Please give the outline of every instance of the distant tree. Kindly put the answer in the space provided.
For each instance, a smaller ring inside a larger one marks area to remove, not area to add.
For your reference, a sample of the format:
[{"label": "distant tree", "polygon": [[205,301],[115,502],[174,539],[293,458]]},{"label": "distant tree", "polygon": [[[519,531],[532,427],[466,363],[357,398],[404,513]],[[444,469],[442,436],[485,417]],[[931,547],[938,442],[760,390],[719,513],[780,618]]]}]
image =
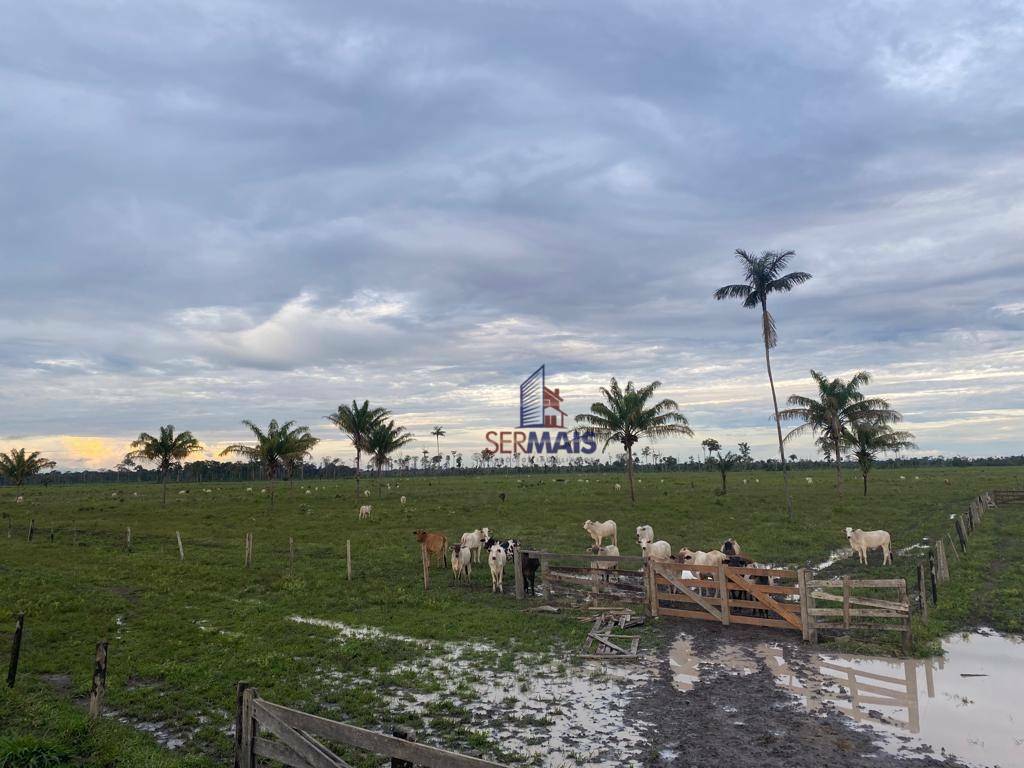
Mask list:
[{"label": "distant tree", "polygon": [[158,437],[144,432],[130,445],[131,449],[124,458],[124,462],[155,462],[162,488],[162,504],[166,505],[166,481],[168,472],[191,455],[202,450],[202,446],[189,430],[176,434],[173,425],[167,425],[160,428]]},{"label": "distant tree", "polygon": [[709,460],[710,464],[721,473],[722,485],[722,495],[727,494],[726,479],[727,473],[733,469],[736,464],[740,461],[740,456],[730,451],[723,456],[720,452]]},{"label": "distant tree", "polygon": [[772,396],[787,506],[789,519],[793,519],[792,501],[788,483],[788,476],[780,416],[771,366],[770,349],[776,346],[778,337],[774,319],[767,307],[768,295],[787,292],[811,279],[811,274],[804,272],[783,273],[790,259],[795,255],[795,251],[765,251],[758,257],[738,248],[735,253],[744,271],[745,283],[722,286],[714,294],[715,299],[722,300],[733,298],[741,300],[744,307],[761,310],[761,324],[767,370]]},{"label": "distant tree", "polygon": [[752,463],[752,454],[750,445],[746,442],[741,442],[738,444],[739,456],[740,460],[743,465],[748,466]]},{"label": "distant tree", "polygon": [[311,434],[307,426],[294,427],[295,421],[289,421],[279,425],[276,420],[271,420],[266,431],[261,430],[256,424],[248,420],[241,422],[251,430],[256,441],[255,445],[231,444],[221,451],[220,456],[235,454],[259,463],[265,476],[269,480],[271,489],[271,509],[275,505],[275,479],[280,475],[289,476],[296,462],[304,460],[319,440]]},{"label": "distant tree", "polygon": [[854,425],[852,432],[847,432],[846,439],[859,466],[863,480],[863,495],[868,496],[868,475],[872,468],[878,454],[889,452],[895,453],[901,450],[916,448],[913,434],[907,431],[896,431],[886,424],[874,424],[866,422]]},{"label": "distant tree", "polygon": [[413,440],[413,435],[403,427],[397,425],[393,419],[386,423],[381,423],[374,427],[368,436],[366,446],[367,451],[370,456],[370,462],[377,470],[378,488],[380,492],[380,481],[381,475],[386,466],[390,463],[392,455],[401,449]]},{"label": "distant tree", "polygon": [[360,407],[354,399],[351,406],[345,405],[339,405],[336,412],[325,417],[348,436],[356,452],[355,475],[355,492],[358,497],[360,486],[361,462],[361,455],[366,449],[366,444],[369,434],[390,415],[388,410],[381,407],[371,408],[367,399]]},{"label": "distant tree", "polygon": [[626,453],[626,467],[631,500],[636,501],[634,481],[633,446],[642,438],[654,439],[679,435],[693,435],[693,431],[674,400],[668,399],[652,402],[655,393],[662,383],[658,381],[637,389],[631,381],[627,383],[625,390],[621,389],[616,379],[612,377],[609,388],[600,388],[604,399],[590,405],[590,412],[578,415],[576,422],[591,431],[600,439],[604,439],[603,451],[612,440],[621,443]]},{"label": "distant tree", "polygon": [[712,453],[720,451],[721,447],[720,442],[713,438],[706,438],[701,443],[702,447],[706,450],[706,462],[710,462],[712,457]]},{"label": "distant tree", "polygon": [[24,447],[19,449],[12,449],[6,454],[0,452],[0,475],[6,478],[16,486],[21,486],[26,479],[39,473],[45,469],[53,469],[57,463],[44,457],[37,451],[27,453]]},{"label": "distant tree", "polygon": [[842,476],[841,459],[845,434],[853,432],[858,423],[879,426],[901,421],[902,416],[890,407],[886,400],[879,398],[869,398],[861,392],[861,387],[871,382],[870,374],[864,371],[858,372],[848,382],[840,378],[829,379],[819,372],[811,370],[811,376],[818,388],[817,399],[792,394],[787,400],[791,407],[779,413],[781,420],[802,422],[786,436],[786,440],[809,431],[815,434],[817,444],[824,454],[834,458],[837,491],[842,492]]},{"label": "distant tree", "polygon": [[798,457],[795,453],[791,453],[788,457],[791,462],[795,462],[798,461]]}]

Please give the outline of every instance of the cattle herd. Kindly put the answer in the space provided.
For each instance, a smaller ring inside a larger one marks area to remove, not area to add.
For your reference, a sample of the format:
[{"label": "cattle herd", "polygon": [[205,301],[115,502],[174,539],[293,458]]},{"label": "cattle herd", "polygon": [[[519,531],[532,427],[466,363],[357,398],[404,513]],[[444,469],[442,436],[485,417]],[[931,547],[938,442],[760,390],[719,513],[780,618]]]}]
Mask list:
[{"label": "cattle herd", "polygon": [[[422,545],[431,562],[444,567],[451,567],[456,582],[469,582],[473,564],[479,564],[486,553],[491,576],[492,592],[503,592],[504,570],[521,547],[518,539],[496,539],[487,526],[463,533],[458,541],[450,545],[447,535],[441,532],[419,529],[414,532],[415,539]],[[735,538],[727,538],[718,549],[707,551],[681,548],[674,555],[670,542],[655,539],[653,526],[641,525],[636,527],[636,542],[645,561],[680,564],[683,568],[679,578],[698,580],[711,577],[705,570],[689,571],[685,566],[720,566],[766,568],[745,555]],[[615,569],[620,552],[618,547],[617,524],[611,519],[601,522],[587,519],[582,526],[591,538],[591,546],[585,551],[601,558],[590,563],[591,569],[609,571]],[[884,564],[892,564],[890,533],[881,530],[869,531],[847,527],[845,533],[852,548],[863,563],[867,563],[867,552],[872,549],[881,549]],[[538,557],[528,556],[520,558],[524,584],[528,593],[535,595],[536,574],[541,565]],[[763,575],[752,574],[746,577],[752,582],[769,583]],[[360,519],[369,517],[371,507],[365,505],[360,508]]]}]

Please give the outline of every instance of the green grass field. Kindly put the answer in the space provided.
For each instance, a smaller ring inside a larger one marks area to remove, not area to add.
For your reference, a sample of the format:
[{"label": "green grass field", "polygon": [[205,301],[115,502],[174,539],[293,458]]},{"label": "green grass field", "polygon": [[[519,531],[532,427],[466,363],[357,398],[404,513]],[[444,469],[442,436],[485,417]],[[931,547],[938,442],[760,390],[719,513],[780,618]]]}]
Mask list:
[{"label": "green grass field", "polygon": [[[491,595],[486,563],[474,570],[474,589],[453,587],[449,572],[434,569],[431,591],[424,593],[415,527],[443,530],[453,539],[477,525],[550,551],[580,552],[590,543],[581,523],[585,518],[617,520],[622,554],[640,554],[631,531],[646,522],[675,547],[714,548],[731,535],[758,561],[792,565],[814,564],[845,545],[844,526],[889,529],[898,550],[951,529],[949,518],[982,489],[1019,487],[1024,481],[1020,468],[877,471],[867,498],[860,496],[859,478],[848,473],[845,497],[837,498],[830,471],[797,474],[794,490],[797,521],[787,522],[777,473],[733,473],[727,496],[716,496],[717,474],[644,473],[636,507],[630,505],[621,475],[563,475],[393,478],[381,497],[372,482],[373,519],[359,522],[353,482],[281,484],[273,512],[260,484],[206,484],[171,487],[165,508],[155,484],[23,488],[24,504],[15,504],[16,488],[0,488],[0,509],[9,520],[0,520],[0,618],[13,629],[13,614],[24,610],[26,622],[18,685],[0,694],[0,767],[6,754],[36,754],[40,765],[199,766],[226,764],[235,681],[248,680],[267,698],[317,713],[373,726],[390,721],[385,692],[431,689],[431,676],[395,672],[397,664],[430,655],[430,647],[387,636],[337,643],[330,628],[295,622],[293,616],[335,620],[422,639],[480,641],[493,650],[480,651],[479,669],[510,667],[516,657],[562,658],[586,632],[582,625],[564,616],[524,614],[512,596],[510,569],[505,596]],[[954,582],[944,590],[929,625],[916,627],[919,653],[944,632],[982,624],[1009,631],[1024,631],[1024,506],[988,514],[963,561],[950,560]],[[112,716],[90,726],[80,705],[88,691],[95,643],[110,641],[108,709],[123,718],[188,736],[185,748],[172,752]],[[464,709],[441,700],[409,724],[426,727],[452,748],[487,748]],[[830,573],[904,575],[910,580],[917,559],[908,553],[889,568],[843,560]],[[243,568],[243,539],[253,532],[256,558],[251,569]],[[364,684],[340,684],[324,670],[349,671]],[[352,541],[354,579],[345,581],[345,539]],[[860,639],[858,649],[889,649],[884,640]],[[186,561],[179,562],[175,531],[182,534]],[[288,537],[295,541],[295,567],[288,565]],[[133,552],[124,547],[127,526],[133,531]],[[35,519],[35,540],[27,542],[29,519]]]}]

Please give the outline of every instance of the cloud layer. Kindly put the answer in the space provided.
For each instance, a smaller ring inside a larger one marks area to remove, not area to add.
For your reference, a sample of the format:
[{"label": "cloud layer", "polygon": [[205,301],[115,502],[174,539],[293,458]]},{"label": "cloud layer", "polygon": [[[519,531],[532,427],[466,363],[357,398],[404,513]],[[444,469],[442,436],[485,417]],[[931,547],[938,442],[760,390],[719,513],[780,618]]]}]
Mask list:
[{"label": "cloud layer", "polygon": [[[703,436],[750,441],[760,456],[771,455],[770,403],[753,313],[710,299],[713,289],[738,277],[732,249],[794,248],[813,281],[774,304],[782,338],[775,360],[781,395],[808,390],[810,367],[835,375],[868,368],[929,453],[998,454],[1024,451],[1024,255],[1020,247],[1024,208],[1024,19],[1019,4],[991,2],[772,6],[754,18],[748,4],[649,2],[543,4],[484,1],[432,6],[404,2],[280,4],[235,0],[228,2],[70,3],[57,12],[30,4],[11,9],[0,32],[0,164],[0,249],[6,293],[0,307],[0,449],[23,443],[45,448],[65,465],[112,465],[129,437],[169,421],[214,445],[241,437],[240,419],[294,418],[332,439],[322,416],[353,397],[389,405],[430,446],[429,426],[445,424],[449,449],[479,451],[484,429],[514,424],[518,382],[543,361],[578,413],[608,378],[663,381],[699,434],[664,449],[685,459]],[[325,443],[320,454],[345,455],[340,443]]]}]

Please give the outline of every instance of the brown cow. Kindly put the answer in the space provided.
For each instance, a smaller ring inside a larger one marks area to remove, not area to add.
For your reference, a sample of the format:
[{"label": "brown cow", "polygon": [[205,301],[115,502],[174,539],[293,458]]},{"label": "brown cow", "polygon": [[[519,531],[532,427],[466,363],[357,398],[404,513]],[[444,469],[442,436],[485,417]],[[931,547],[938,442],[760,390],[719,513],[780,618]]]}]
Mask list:
[{"label": "brown cow", "polygon": [[447,556],[448,540],[445,534],[438,532],[429,532],[423,529],[419,529],[414,532],[416,540],[425,546],[428,554],[433,557],[442,561],[444,567],[448,566]]}]

